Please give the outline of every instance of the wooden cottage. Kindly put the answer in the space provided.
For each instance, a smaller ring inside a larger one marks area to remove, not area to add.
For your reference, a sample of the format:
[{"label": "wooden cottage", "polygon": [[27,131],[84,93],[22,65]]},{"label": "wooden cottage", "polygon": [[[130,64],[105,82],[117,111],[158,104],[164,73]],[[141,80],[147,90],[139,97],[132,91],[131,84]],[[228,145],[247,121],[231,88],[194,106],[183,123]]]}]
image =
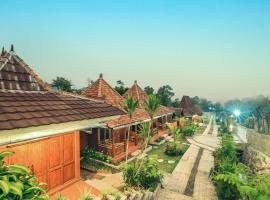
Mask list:
[{"label": "wooden cottage", "polygon": [[[163,135],[168,133],[167,126],[166,128],[166,123],[171,123],[176,126],[176,123],[173,122],[173,117],[175,110],[171,108],[166,107],[161,105],[157,111],[154,117],[154,122],[153,124],[155,135],[152,141],[158,140]],[[131,88],[122,96],[126,99],[129,95],[130,96],[134,99],[139,101],[139,105],[140,109],[144,110],[145,113],[147,113],[145,109],[145,102],[147,101],[148,97],[148,96],[144,91],[138,84],[137,81],[135,81]]]},{"label": "wooden cottage", "polygon": [[3,49],[0,58],[0,150],[4,150],[8,149],[14,151],[15,155],[7,159],[6,162],[11,163],[20,163],[29,166],[40,181],[47,183],[47,188],[51,194],[80,180],[80,130],[89,129],[104,126],[104,121],[116,118],[124,112],[100,100],[95,100],[70,94],[56,92],[37,75],[15,52],[13,46],[8,53]]},{"label": "wooden cottage", "polygon": [[198,108],[193,105],[191,100],[189,96],[183,96],[181,101],[180,104],[180,108],[181,116],[185,117],[192,118],[193,115],[202,115],[202,111]]},{"label": "wooden cottage", "polygon": [[[140,124],[150,120],[150,118],[143,106],[148,97],[145,93],[137,84],[131,87],[123,97],[116,91],[103,79],[103,75],[101,74],[97,81],[92,84],[85,90],[84,95],[90,98],[98,99],[103,100],[107,103],[113,106],[117,107],[125,112],[124,107],[125,97],[130,94],[134,99],[140,101],[140,106],[135,111],[131,121],[126,113],[118,118],[111,120],[106,121],[106,127],[94,130],[93,134],[89,134],[85,133],[80,136],[85,138],[80,141],[88,141],[80,147],[89,146],[98,150],[112,157],[114,161],[118,161],[125,158],[126,150],[126,143],[129,142],[129,155],[140,148],[141,139],[139,135],[137,134]],[[171,121],[171,117],[173,113],[172,110],[165,107],[162,107],[158,112],[156,116],[161,124],[165,127],[165,122]],[[130,140],[126,142],[128,128],[131,124]]]}]

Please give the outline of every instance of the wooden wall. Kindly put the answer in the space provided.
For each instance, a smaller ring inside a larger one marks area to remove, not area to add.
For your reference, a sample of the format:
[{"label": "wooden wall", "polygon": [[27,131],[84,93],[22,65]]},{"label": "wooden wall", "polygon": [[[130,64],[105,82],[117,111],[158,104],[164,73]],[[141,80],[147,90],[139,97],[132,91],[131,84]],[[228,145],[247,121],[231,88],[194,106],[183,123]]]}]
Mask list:
[{"label": "wooden wall", "polygon": [[8,163],[17,163],[24,164],[30,167],[34,173],[37,177],[39,181],[47,183],[47,188],[51,194],[68,185],[77,181],[80,179],[80,135],[79,131],[74,131],[76,132],[62,134],[35,140],[3,146],[0,147],[0,151],[8,149],[15,152],[14,156],[10,157],[5,161]]},{"label": "wooden wall", "polygon": [[97,149],[98,147],[98,128],[93,128],[92,130],[92,134],[84,133],[86,132],[82,131],[80,133],[80,148],[81,150],[88,146],[92,148]]}]

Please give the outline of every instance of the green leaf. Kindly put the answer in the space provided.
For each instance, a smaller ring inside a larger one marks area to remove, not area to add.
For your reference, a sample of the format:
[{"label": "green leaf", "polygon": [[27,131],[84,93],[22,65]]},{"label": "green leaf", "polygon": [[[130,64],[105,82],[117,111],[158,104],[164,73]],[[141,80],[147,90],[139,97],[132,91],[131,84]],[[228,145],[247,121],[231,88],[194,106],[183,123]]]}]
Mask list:
[{"label": "green leaf", "polygon": [[20,164],[14,164],[9,166],[9,170],[19,173],[26,174],[30,173],[30,169],[24,165]]},{"label": "green leaf", "polygon": [[13,151],[12,151],[6,150],[8,151],[4,151],[0,153],[0,159],[2,159],[8,156],[11,156],[15,154]]},{"label": "green leaf", "polygon": [[0,180],[0,188],[5,196],[6,195],[9,193],[9,188],[10,190],[9,185],[6,181]]},{"label": "green leaf", "polygon": [[9,185],[9,190],[10,188],[9,193],[11,193],[17,196],[21,199],[22,199],[22,191],[20,186],[13,182],[10,182]]}]

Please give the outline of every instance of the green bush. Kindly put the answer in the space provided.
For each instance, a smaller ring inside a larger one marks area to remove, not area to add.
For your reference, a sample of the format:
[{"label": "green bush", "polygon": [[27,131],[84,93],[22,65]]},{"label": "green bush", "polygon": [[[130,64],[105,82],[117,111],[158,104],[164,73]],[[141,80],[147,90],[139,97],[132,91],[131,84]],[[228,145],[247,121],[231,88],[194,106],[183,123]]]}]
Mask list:
[{"label": "green bush", "polygon": [[238,157],[236,148],[232,136],[228,134],[225,134],[222,139],[222,146],[214,153],[215,161],[214,171],[212,173],[212,177],[216,185],[216,189],[219,199],[224,200],[236,200],[240,199],[251,200],[270,200],[270,174],[261,175],[257,175],[253,174],[249,167],[240,162]]},{"label": "green bush", "polygon": [[162,177],[163,177],[161,173],[158,169],[156,160],[152,160],[147,157],[147,158],[140,162],[134,162],[129,164],[124,168],[123,173],[125,183],[129,186],[132,187],[145,189],[154,190],[156,187],[161,181]]},{"label": "green bush", "polygon": [[165,155],[166,154],[170,156],[180,156],[184,154],[184,150],[180,147],[179,146],[177,143],[173,142],[171,143],[167,143],[165,151]]},{"label": "green bush", "polygon": [[111,157],[106,155],[91,148],[87,147],[83,150],[82,150],[81,154],[85,160],[88,160],[90,158],[98,160],[105,162],[110,163],[112,162],[112,158]]},{"label": "green bush", "polygon": [[192,125],[187,125],[187,126],[181,129],[181,133],[185,136],[190,136],[194,135],[195,132],[197,127],[196,125],[190,124]]},{"label": "green bush", "polygon": [[222,144],[220,148],[214,153],[215,159],[215,163],[216,165],[220,165],[222,162],[227,161],[231,162],[233,164],[238,162],[238,157],[235,144],[233,141],[233,136],[229,135],[230,134],[225,134],[222,138]]},{"label": "green bush", "polygon": [[29,168],[23,165],[19,164],[14,164],[6,165],[3,160],[8,156],[10,156],[14,155],[14,152],[9,151],[5,151],[0,153],[0,199],[13,200],[31,199],[40,200],[46,200],[50,198],[43,187],[43,184],[38,183],[36,178],[33,174],[32,176]]}]

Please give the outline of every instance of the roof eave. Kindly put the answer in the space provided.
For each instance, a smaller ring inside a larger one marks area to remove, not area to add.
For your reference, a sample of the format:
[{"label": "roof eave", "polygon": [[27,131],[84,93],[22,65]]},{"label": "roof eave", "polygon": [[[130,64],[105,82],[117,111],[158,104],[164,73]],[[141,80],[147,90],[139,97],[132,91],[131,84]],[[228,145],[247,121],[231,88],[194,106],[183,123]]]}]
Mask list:
[{"label": "roof eave", "polygon": [[119,117],[119,115],[115,116],[113,116],[100,118],[85,120],[76,121],[64,123],[47,125],[35,127],[23,128],[1,131],[0,138],[0,145],[5,145],[31,140],[48,137],[49,136],[66,133],[80,130],[89,128],[102,127],[106,126],[105,121],[111,120],[115,119]]}]

